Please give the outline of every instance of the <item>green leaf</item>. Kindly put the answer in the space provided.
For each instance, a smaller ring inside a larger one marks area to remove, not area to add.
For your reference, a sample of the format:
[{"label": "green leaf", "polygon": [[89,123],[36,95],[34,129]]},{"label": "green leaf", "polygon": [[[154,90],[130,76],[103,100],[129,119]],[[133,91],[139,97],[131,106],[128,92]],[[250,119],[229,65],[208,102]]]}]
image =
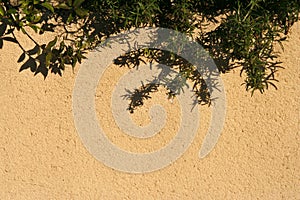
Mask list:
[{"label": "green leaf", "polygon": [[36,34],[40,28],[37,26],[33,24],[29,24],[29,27],[32,28],[35,32]]},{"label": "green leaf", "polygon": [[74,8],[78,8],[85,0],[75,0],[73,3]]},{"label": "green leaf", "polygon": [[53,13],[54,13],[54,9],[52,5],[49,3],[47,2],[42,3],[41,5],[49,10]]},{"label": "green leaf", "polygon": [[61,53],[64,49],[65,46],[64,41],[61,41],[59,49],[59,53]]},{"label": "green leaf", "polygon": [[54,40],[50,41],[46,47],[47,50],[49,50],[55,45],[57,41],[57,37],[56,36]]},{"label": "green leaf", "polygon": [[69,10],[72,8],[70,7],[66,4],[64,3],[62,3],[58,5],[58,8],[62,9]]},{"label": "green leaf", "polygon": [[49,66],[52,58],[52,52],[49,52],[46,56],[45,65],[48,66]]},{"label": "green leaf", "polygon": [[67,19],[67,23],[70,23],[74,18],[72,14],[70,14]]},{"label": "green leaf", "polygon": [[70,6],[72,6],[72,0],[67,0],[67,4]]},{"label": "green leaf", "polygon": [[10,14],[14,14],[18,11],[17,10],[12,8],[12,9],[7,10],[7,13]]},{"label": "green leaf", "polygon": [[77,57],[72,57],[72,68],[74,69],[76,65],[78,60],[77,61]]},{"label": "green leaf", "polygon": [[0,8],[0,15],[3,16],[5,15],[5,12],[3,7],[1,5]]},{"label": "green leaf", "polygon": [[86,10],[82,8],[77,8],[79,9],[75,9],[76,14],[80,17],[83,17],[87,15],[88,14],[88,10]]},{"label": "green leaf", "polygon": [[22,26],[21,30],[23,34],[26,34],[26,32],[24,28]]},{"label": "green leaf", "polygon": [[40,15],[35,15],[34,18],[33,22],[36,23],[38,23],[41,19],[42,16]]}]

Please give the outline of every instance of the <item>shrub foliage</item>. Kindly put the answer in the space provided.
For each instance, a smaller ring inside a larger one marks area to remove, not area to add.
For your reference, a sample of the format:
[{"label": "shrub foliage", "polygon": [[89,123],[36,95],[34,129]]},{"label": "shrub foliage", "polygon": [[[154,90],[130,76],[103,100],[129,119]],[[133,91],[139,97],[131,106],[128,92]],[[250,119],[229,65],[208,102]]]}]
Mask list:
[{"label": "shrub foliage", "polygon": [[[108,37],[114,34],[137,27],[145,27],[149,26],[169,28],[192,35],[202,45],[209,51],[217,64],[220,71],[224,73],[236,67],[240,67],[242,73],[246,74],[244,84],[247,90],[253,92],[257,90],[262,93],[271,85],[276,88],[274,83],[277,70],[283,66],[275,59],[279,56],[274,49],[275,44],[284,41],[292,26],[299,18],[300,4],[299,0],[154,0],[25,0],[0,0],[0,49],[4,42],[13,42],[19,45],[23,52],[17,61],[22,63],[20,70],[30,69],[35,75],[41,73],[45,78],[49,72],[61,75],[63,70],[69,66],[73,68],[85,58],[84,54],[89,50],[94,48]],[[188,62],[176,55],[156,49],[144,49],[137,51],[131,52],[116,59],[115,63],[121,66],[137,67],[142,59],[148,59],[163,62],[173,68],[177,69],[194,83],[194,89],[198,103],[206,104],[210,102],[209,94],[200,74]],[[48,32],[56,32],[58,37],[46,44],[36,42],[34,35],[28,33],[28,29],[32,29],[38,34],[44,34]],[[26,49],[20,44],[16,35],[16,31],[20,31],[36,44],[32,49]],[[150,85],[144,85],[135,91],[144,94],[141,89],[154,87]],[[140,103],[131,102],[131,111],[133,111],[132,105],[143,105],[143,98],[139,98]],[[215,24],[217,28],[207,31],[207,24]],[[157,91],[155,87],[150,92]],[[131,95],[138,95],[134,91]],[[170,90],[169,95],[174,95]]]}]

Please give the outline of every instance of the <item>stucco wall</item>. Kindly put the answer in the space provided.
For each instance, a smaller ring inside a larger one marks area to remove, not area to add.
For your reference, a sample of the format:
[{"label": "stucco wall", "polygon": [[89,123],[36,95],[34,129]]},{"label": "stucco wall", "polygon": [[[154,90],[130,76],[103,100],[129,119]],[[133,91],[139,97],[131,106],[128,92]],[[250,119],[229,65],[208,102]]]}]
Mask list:
[{"label": "stucco wall", "polygon": [[[155,172],[143,174],[132,174],[120,172],[107,167],[95,159],[84,147],[75,129],[72,112],[72,92],[78,67],[73,74],[71,69],[67,69],[62,77],[50,75],[45,81],[41,75],[34,77],[30,71],[18,72],[20,65],[16,63],[21,51],[15,44],[5,43],[0,52],[0,199],[300,199],[300,127],[299,123],[300,113],[300,76],[299,72],[300,60],[300,22],[293,27],[280,59],[286,68],[278,72],[278,91],[272,88],[262,95],[257,93],[253,97],[239,85],[243,82],[238,69],[222,76],[226,90],[227,112],[225,126],[217,145],[209,155],[203,159],[198,159],[198,152],[208,127],[210,112],[208,108],[200,107],[201,121],[197,135],[189,149],[175,162],[167,167]],[[97,92],[97,111],[102,125],[106,127],[109,137],[118,145],[126,149],[137,151],[149,151],[164,145],[173,136],[172,128],[176,129],[178,121],[178,106],[176,102],[171,105],[162,92],[158,94],[132,117],[142,125],[149,120],[143,114],[153,102],[163,102],[169,114],[167,126],[159,136],[148,141],[130,140],[115,128],[107,128],[114,126],[111,117],[101,118],[102,114],[109,112],[109,99],[104,95],[115,80],[114,75],[125,72],[117,68],[113,68],[104,77]],[[21,36],[20,40],[26,47],[32,47],[31,43]],[[99,98],[108,104],[103,104],[98,102]],[[42,35],[37,40],[45,40]],[[110,133],[108,130],[117,130]]]}]

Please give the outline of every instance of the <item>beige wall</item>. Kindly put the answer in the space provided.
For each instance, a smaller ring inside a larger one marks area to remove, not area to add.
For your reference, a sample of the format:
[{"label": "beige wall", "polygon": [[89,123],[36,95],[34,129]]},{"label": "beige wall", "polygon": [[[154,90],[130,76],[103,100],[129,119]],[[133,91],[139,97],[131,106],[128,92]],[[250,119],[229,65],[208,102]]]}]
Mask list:
[{"label": "beige wall", "polygon": [[[225,126],[217,145],[209,155],[202,160],[198,159],[198,152],[206,133],[209,121],[209,109],[202,106],[200,127],[197,135],[189,149],[173,164],[161,170],[151,173],[134,175],[113,170],[98,162],[84,147],[75,129],[72,113],[72,93],[77,71],[73,74],[71,69],[67,69],[62,77],[51,75],[45,80],[39,75],[34,77],[30,71],[18,72],[20,66],[16,63],[21,52],[15,44],[5,43],[0,52],[0,199],[300,199],[300,138],[299,134],[300,80],[299,70],[300,62],[300,22],[294,27],[280,59],[286,68],[278,73],[278,91],[272,88],[263,95],[257,94],[251,97],[240,84],[244,81],[239,76],[239,69],[221,76],[225,85],[227,100],[227,112]],[[162,94],[157,94],[155,98],[133,116],[135,120],[142,122],[149,119],[141,118],[143,112],[155,101],[163,101],[169,112],[167,126],[162,133],[150,141],[132,140],[127,138],[120,133],[109,132],[112,141],[126,149],[147,151],[158,148],[172,137],[171,127],[176,127],[178,108],[176,101],[172,107]],[[116,68],[106,74],[97,92],[102,95],[115,80],[112,73],[118,74],[123,71]],[[101,118],[101,113],[109,111],[109,106],[102,108],[97,100],[97,112],[104,127],[114,126],[111,118]],[[30,42],[21,37],[21,41],[26,47],[33,47]],[[45,40],[44,36],[38,36],[40,41]],[[110,101],[103,97],[102,101]]]}]

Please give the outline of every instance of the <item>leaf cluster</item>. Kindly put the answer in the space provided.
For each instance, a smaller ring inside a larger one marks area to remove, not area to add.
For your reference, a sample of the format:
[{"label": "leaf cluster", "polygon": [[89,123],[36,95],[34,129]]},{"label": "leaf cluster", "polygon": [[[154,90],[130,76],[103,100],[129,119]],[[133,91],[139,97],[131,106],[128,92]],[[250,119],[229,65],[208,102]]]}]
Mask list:
[{"label": "leaf cluster", "polygon": [[[224,73],[234,68],[239,67],[245,76],[244,86],[253,93],[256,89],[262,93],[271,85],[275,87],[276,72],[283,67],[277,59],[279,55],[274,49],[275,44],[279,44],[283,47],[282,42],[286,40],[288,34],[293,24],[299,20],[300,4],[299,0],[196,0],[65,0],[0,0],[0,49],[4,42],[12,42],[17,44],[23,52],[17,62],[23,63],[19,71],[30,69],[35,75],[40,73],[46,78],[49,71],[60,76],[68,65],[73,68],[85,58],[84,54],[89,50],[94,48],[110,36],[120,32],[134,28],[152,26],[173,29],[190,35],[208,50],[219,67],[220,72]],[[121,66],[138,67],[145,58],[169,65],[174,68],[187,79],[194,83],[194,90],[198,103],[210,104],[210,97],[201,74],[196,72],[194,66],[173,53],[162,51],[158,49],[142,49],[119,57],[114,61]],[[49,32],[55,32],[57,36],[51,41],[47,43],[38,43],[35,39],[33,34],[28,33],[29,28],[37,34],[45,34]],[[16,35],[16,31],[20,31],[36,44],[33,49],[26,49],[20,44]],[[207,26],[215,23],[216,29],[207,31]]]}]

